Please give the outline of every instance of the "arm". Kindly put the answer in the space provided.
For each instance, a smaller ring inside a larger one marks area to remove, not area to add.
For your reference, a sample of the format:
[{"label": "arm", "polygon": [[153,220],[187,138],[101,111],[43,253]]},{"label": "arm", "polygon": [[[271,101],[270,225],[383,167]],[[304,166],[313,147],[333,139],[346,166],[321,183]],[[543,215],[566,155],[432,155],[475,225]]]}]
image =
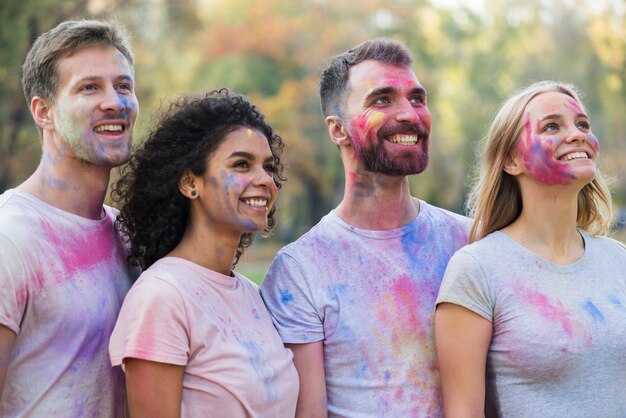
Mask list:
[{"label": "arm", "polygon": [[460,418],[483,417],[485,405],[485,385],[486,363],[487,354],[493,331],[492,323],[479,315],[461,306],[450,303],[442,303],[437,306],[435,318],[435,338],[442,383],[445,417],[450,418]]},{"label": "arm", "polygon": [[322,340],[317,342],[301,344],[284,344],[293,351],[294,357],[293,361],[299,376],[300,388],[298,396],[296,412],[296,418],[327,418],[327,399],[325,379],[323,344]]},{"label": "arm", "polygon": [[[4,387],[5,380],[9,365],[10,355],[16,336],[15,332],[3,325],[0,325],[0,397],[1,397]],[[0,416],[2,412],[0,408]]]},{"label": "arm", "polygon": [[180,418],[181,414],[182,390],[182,384],[185,367],[181,366],[131,358],[125,358],[126,383],[128,403],[131,418]]}]

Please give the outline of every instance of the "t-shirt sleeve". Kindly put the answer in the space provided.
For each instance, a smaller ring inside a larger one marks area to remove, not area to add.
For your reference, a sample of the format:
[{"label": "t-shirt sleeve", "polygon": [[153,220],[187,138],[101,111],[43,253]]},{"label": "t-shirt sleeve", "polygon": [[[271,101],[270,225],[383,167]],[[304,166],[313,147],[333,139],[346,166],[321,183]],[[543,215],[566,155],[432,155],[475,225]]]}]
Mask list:
[{"label": "t-shirt sleeve", "polygon": [[28,273],[23,264],[23,260],[17,249],[14,245],[7,237],[0,235],[0,324],[5,326],[13,331],[17,334],[20,330],[20,326],[28,298]]},{"label": "t-shirt sleeve", "polygon": [[129,292],[124,301],[109,344],[109,352],[113,366],[122,365],[125,358],[133,358],[183,366],[187,364],[190,353],[189,326],[183,299],[177,289],[169,283],[155,276],[140,278]]},{"label": "t-shirt sleeve", "polygon": [[460,250],[451,258],[447,266],[437,299],[436,304],[446,302],[462,306],[472,311],[486,319],[492,322],[494,314],[494,309],[493,298],[483,269],[479,262],[470,254],[462,250]]},{"label": "t-shirt sleeve", "polygon": [[272,317],[274,323],[284,343],[307,343],[320,341],[324,339],[322,319],[315,307],[310,289],[304,273],[298,262],[292,257],[285,253],[279,253],[272,263],[261,287],[261,293],[264,301]]}]

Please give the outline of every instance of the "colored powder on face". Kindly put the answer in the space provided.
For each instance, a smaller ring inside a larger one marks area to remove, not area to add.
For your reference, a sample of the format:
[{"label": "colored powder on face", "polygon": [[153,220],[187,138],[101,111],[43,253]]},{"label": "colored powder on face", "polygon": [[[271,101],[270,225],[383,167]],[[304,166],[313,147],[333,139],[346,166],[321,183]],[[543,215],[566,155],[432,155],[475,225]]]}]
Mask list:
[{"label": "colored powder on face", "polygon": [[[540,135],[532,136],[530,121],[528,117],[525,124],[526,134],[523,140],[519,144],[518,149],[524,160],[525,166],[532,178],[539,182],[549,185],[564,184],[569,184],[571,179],[574,177],[565,164],[561,164],[556,160],[554,155],[552,139],[548,139],[542,140]],[[537,131],[539,131],[539,122],[537,122]]]},{"label": "colored powder on face", "polygon": [[573,327],[570,315],[564,308],[560,302],[556,303],[552,303],[544,294],[534,291],[532,291],[521,286],[518,286],[516,291],[525,303],[535,307],[538,312],[549,322],[555,322],[560,324],[564,332],[569,336],[573,336]]},{"label": "colored powder on face", "polygon": [[365,131],[368,132],[378,128],[380,123],[382,122],[385,116],[384,113],[380,112],[375,112],[374,114],[366,119]]},{"label": "colored powder on face", "polygon": [[578,114],[585,114],[585,113],[581,106],[577,101],[572,98],[568,100],[569,108],[574,112]]},{"label": "colored powder on face", "polygon": [[591,301],[587,301],[583,306],[584,310],[596,321],[604,322],[605,318],[603,314],[601,312]]}]

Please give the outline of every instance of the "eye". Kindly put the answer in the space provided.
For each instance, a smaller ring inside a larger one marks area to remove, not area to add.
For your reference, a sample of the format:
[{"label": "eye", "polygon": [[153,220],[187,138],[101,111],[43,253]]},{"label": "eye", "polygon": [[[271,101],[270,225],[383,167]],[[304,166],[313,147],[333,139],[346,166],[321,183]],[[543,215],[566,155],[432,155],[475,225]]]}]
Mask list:
[{"label": "eye", "polygon": [[417,95],[412,97],[408,100],[413,104],[416,105],[420,105],[425,103],[425,97],[421,96],[422,95]]},{"label": "eye", "polygon": [[554,123],[548,123],[542,128],[541,132],[552,132],[560,130],[558,124]]},{"label": "eye", "polygon": [[117,85],[116,89],[126,90],[124,91],[132,92],[132,87],[130,84],[126,83],[124,83]]},{"label": "eye", "polygon": [[275,164],[271,163],[272,164],[268,164],[264,165],[265,172],[272,173],[272,174],[276,172],[276,168]]},{"label": "eye", "polygon": [[240,168],[249,168],[250,166],[247,160],[239,160],[234,163],[233,167]]},{"label": "eye", "polygon": [[589,130],[590,128],[590,124],[586,121],[581,121],[577,123],[577,128],[581,130]]},{"label": "eye", "polygon": [[385,104],[390,104],[391,102],[391,101],[387,96],[383,96],[376,99],[375,98],[374,104],[384,105]]},{"label": "eye", "polygon": [[82,91],[94,91],[96,90],[96,86],[93,84],[88,84],[81,86],[79,90]]}]

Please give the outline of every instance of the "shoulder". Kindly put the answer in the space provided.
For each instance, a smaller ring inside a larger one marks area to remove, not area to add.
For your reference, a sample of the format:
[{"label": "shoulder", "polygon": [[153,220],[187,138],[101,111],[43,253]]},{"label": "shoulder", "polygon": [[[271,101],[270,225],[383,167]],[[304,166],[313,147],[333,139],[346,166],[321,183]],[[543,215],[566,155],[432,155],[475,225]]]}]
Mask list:
[{"label": "shoulder", "polygon": [[426,218],[443,225],[446,225],[452,228],[458,228],[466,230],[469,230],[472,222],[471,219],[459,214],[443,208],[432,205],[424,201],[420,200],[420,212],[424,214]]},{"label": "shoulder", "polygon": [[334,241],[338,234],[342,234],[342,228],[338,223],[337,216],[331,212],[325,216],[314,226],[295,241],[285,246],[279,251],[277,255],[297,258],[301,256],[309,255],[315,250],[319,251],[331,245],[329,244]]},{"label": "shoulder", "polygon": [[598,256],[607,257],[615,262],[618,262],[626,260],[626,245],[618,240],[608,237],[593,237],[582,231],[586,244],[593,253]]}]

